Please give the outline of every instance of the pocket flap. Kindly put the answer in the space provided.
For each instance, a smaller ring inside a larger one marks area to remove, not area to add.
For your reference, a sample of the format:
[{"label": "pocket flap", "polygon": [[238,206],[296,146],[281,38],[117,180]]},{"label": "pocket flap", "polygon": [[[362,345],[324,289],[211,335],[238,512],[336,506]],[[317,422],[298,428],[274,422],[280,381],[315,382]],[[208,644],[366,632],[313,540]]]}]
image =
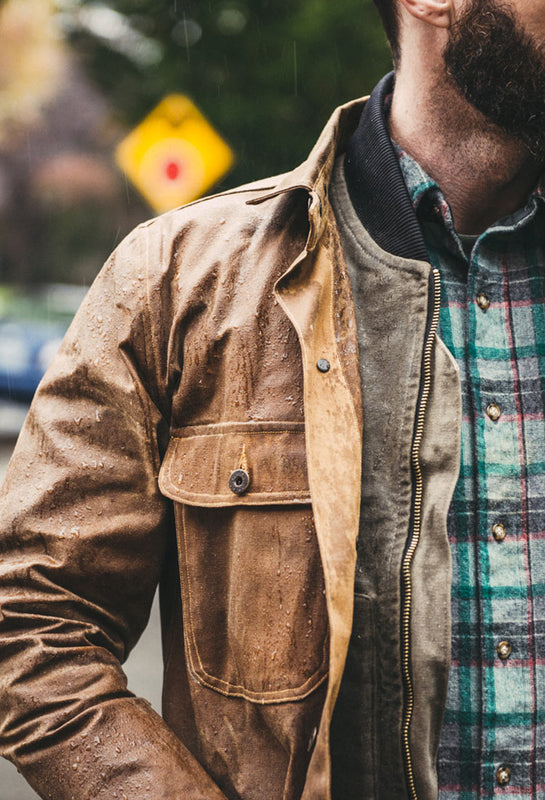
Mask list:
[{"label": "pocket flap", "polygon": [[[176,430],[170,441],[159,475],[159,485],[163,494],[173,500],[190,505],[209,507],[250,505],[309,503],[310,499],[306,460],[304,424],[291,422],[260,422],[256,423],[226,423],[188,427]],[[233,473],[241,470],[248,476],[238,491]]]}]

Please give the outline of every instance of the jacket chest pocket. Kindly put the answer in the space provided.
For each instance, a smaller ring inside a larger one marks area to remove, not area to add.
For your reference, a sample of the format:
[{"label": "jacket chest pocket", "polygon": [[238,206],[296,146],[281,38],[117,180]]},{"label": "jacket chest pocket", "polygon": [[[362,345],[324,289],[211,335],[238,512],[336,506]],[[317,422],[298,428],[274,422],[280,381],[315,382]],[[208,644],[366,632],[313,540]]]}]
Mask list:
[{"label": "jacket chest pocket", "polygon": [[313,520],[305,459],[304,426],[300,423],[257,423],[208,425],[182,429],[171,441],[159,475],[162,493],[174,500],[179,553],[186,651],[190,670],[200,683],[226,695],[241,697],[263,704],[300,700],[317,688],[327,676],[328,649],[327,620],[323,575]]}]

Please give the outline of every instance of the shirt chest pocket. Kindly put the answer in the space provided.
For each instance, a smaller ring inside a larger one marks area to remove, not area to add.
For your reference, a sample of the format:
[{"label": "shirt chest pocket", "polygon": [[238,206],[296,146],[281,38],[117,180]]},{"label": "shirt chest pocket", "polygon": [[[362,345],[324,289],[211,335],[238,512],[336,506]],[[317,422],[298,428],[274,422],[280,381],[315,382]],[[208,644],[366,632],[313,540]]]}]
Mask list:
[{"label": "shirt chest pocket", "polygon": [[306,466],[304,426],[298,423],[270,422],[210,425],[180,429],[172,439],[160,472],[160,490],[174,501],[179,553],[186,653],[190,670],[200,683],[222,693],[261,703],[275,703],[299,700],[307,696],[326,679],[328,656],[327,616],[323,575],[312,514]]}]

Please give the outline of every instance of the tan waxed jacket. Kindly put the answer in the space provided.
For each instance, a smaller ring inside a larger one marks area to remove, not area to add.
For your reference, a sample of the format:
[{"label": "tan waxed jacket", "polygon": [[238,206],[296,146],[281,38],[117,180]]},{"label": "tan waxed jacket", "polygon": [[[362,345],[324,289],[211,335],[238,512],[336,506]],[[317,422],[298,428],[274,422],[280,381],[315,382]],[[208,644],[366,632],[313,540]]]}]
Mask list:
[{"label": "tan waxed jacket", "polygon": [[[336,222],[327,195],[333,163],[359,119],[361,101],[337,110],[308,160],[291,173],[193,204],[138,227],[119,247],[99,275],[37,393],[3,485],[0,514],[0,746],[42,797],[57,800],[326,800],[330,797],[329,728],[351,633],[361,484],[362,408],[354,307]],[[457,371],[443,348],[437,348],[433,324],[435,294],[428,289],[430,265],[414,264],[417,287],[413,319],[417,350],[410,398],[396,398],[396,386],[390,386],[392,402],[414,409],[404,423],[399,460],[410,458],[413,485],[400,490],[400,519],[407,519],[402,540],[392,542],[384,569],[396,577],[387,612],[400,637],[375,635],[394,672],[387,682],[373,669],[371,698],[399,698],[381,734],[378,705],[368,709],[378,734],[366,798],[435,798],[434,761],[448,666],[450,572],[445,517],[457,470]],[[145,627],[156,583],[161,583],[164,659],[164,720],[128,692],[121,664]],[[369,264],[396,263],[369,243]],[[450,391],[453,414],[445,426],[443,391]]]}]

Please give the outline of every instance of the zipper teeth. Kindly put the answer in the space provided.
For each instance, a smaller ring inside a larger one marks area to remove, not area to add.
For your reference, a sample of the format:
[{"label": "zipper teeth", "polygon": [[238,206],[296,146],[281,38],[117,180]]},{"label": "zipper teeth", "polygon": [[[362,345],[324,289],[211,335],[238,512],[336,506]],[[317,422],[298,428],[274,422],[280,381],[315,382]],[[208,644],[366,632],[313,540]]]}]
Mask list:
[{"label": "zipper teeth", "polygon": [[402,628],[403,676],[406,698],[402,730],[402,740],[410,799],[417,800],[417,796],[410,745],[410,728],[414,705],[414,692],[411,674],[409,649],[412,593],[411,572],[412,560],[420,539],[423,489],[422,469],[420,463],[420,449],[423,436],[425,415],[431,387],[431,365],[434,340],[439,321],[441,288],[438,269],[433,269],[433,313],[424,348],[423,363],[423,385],[417,415],[415,433],[411,453],[411,460],[415,478],[414,514],[409,546],[405,552],[402,568],[402,576],[404,592],[404,605],[402,615]]}]

